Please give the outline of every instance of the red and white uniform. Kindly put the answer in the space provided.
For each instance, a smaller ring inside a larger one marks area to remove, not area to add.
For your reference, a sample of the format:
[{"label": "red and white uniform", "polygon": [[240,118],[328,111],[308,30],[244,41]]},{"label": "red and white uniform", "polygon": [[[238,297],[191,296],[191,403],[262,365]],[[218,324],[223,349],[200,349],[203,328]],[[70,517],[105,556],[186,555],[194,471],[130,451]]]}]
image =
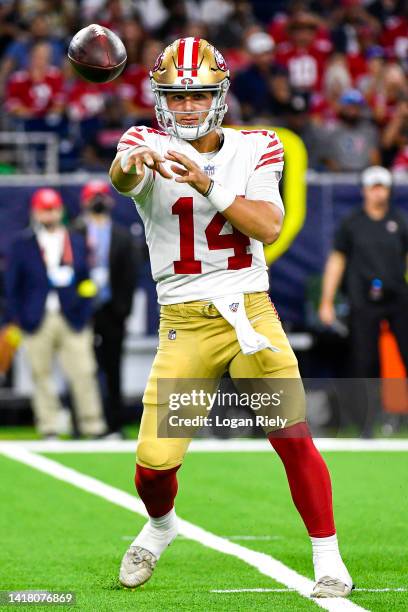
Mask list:
[{"label": "red and white uniform", "polygon": [[278,45],[275,57],[275,62],[283,66],[288,69],[290,83],[293,88],[300,90],[320,90],[322,78],[324,71],[326,60],[330,52],[332,47],[330,42],[325,40],[317,40],[308,48],[299,48],[289,41]]},{"label": "red and white uniform", "polygon": [[408,58],[408,20],[404,17],[394,16],[386,19],[385,27],[382,33],[380,41],[381,45],[385,48],[388,57],[404,60]]},{"label": "red and white uniform", "polygon": [[[239,232],[211,205],[209,201],[189,185],[175,182],[145,168],[145,176],[139,185],[127,195],[133,199],[145,226],[146,239],[149,249],[153,278],[157,282],[158,300],[161,305],[205,299],[210,299],[240,292],[252,292],[267,291],[269,284],[262,243]],[[118,145],[119,152],[135,145],[145,145],[163,155],[170,149],[181,152],[193,160],[215,181],[250,199],[271,201],[284,211],[277,187],[283,167],[283,147],[277,135],[271,131],[239,131],[223,128],[224,141],[221,148],[212,158],[195,150],[189,142],[171,136],[163,132],[144,127],[132,127],[122,137]],[[169,161],[165,165],[171,173]]]},{"label": "red and white uniform", "polygon": [[49,68],[41,81],[33,81],[28,71],[19,71],[13,74],[8,83],[6,93],[6,107],[8,111],[12,113],[14,109],[19,107],[24,106],[30,110],[32,117],[41,117],[47,114],[50,109],[57,104],[62,104],[64,100],[63,85],[63,80],[61,71],[53,66]]}]

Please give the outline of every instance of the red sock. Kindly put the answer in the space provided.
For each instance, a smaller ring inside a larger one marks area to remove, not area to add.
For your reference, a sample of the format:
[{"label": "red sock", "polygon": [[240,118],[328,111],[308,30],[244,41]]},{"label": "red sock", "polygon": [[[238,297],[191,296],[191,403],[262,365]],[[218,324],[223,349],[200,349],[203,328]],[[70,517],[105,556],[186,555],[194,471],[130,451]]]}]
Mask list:
[{"label": "red sock", "polygon": [[181,465],[165,470],[156,470],[144,467],[136,464],[135,484],[139,495],[146,507],[149,516],[156,518],[167,514],[173,507],[178,488],[176,473]]},{"label": "red sock", "polygon": [[269,434],[268,439],[284,464],[294,504],[299,512],[311,537],[327,537],[335,534],[335,529],[332,504],[332,496],[330,476],[326,464],[314,444],[306,423],[300,423],[283,430]]}]

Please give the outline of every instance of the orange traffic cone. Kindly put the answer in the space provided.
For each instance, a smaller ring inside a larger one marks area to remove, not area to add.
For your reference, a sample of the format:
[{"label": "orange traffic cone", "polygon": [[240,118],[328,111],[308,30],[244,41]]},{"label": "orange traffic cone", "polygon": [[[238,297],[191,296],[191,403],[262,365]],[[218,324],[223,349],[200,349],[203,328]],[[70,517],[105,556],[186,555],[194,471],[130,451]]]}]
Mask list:
[{"label": "orange traffic cone", "polygon": [[385,411],[391,413],[408,413],[408,393],[407,374],[399,350],[395,337],[391,331],[388,322],[382,321],[379,342],[380,364],[380,369],[382,381],[381,390],[382,400],[382,404]]}]

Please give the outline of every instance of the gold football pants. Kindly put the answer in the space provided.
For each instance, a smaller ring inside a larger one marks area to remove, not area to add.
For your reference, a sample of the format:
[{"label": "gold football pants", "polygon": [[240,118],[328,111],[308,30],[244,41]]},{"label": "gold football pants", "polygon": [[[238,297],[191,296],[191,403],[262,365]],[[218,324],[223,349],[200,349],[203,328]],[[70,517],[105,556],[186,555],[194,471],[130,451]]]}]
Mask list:
[{"label": "gold football pants", "polygon": [[137,463],[145,467],[161,470],[171,468],[181,464],[191,438],[174,438],[158,437],[157,426],[159,405],[158,396],[158,379],[209,379],[207,390],[215,392],[218,386],[218,380],[228,371],[232,379],[246,379],[279,378],[281,383],[294,384],[290,405],[285,407],[285,415],[288,419],[286,427],[305,421],[305,401],[296,358],[285,334],[275,309],[265,292],[245,294],[245,306],[247,315],[254,329],[268,338],[273,346],[279,348],[279,353],[264,349],[252,355],[245,355],[241,352],[235,330],[219,313],[215,306],[205,301],[198,301],[162,306],[160,315],[159,346],[149,377],[143,399],[144,407],[137,447]]}]

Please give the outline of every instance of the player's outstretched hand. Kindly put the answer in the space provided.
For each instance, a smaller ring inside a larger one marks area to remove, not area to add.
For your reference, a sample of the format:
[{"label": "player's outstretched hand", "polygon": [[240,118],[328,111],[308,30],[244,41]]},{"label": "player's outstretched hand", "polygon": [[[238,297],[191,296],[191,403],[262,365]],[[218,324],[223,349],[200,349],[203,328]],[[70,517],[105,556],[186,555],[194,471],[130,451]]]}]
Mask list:
[{"label": "player's outstretched hand", "polygon": [[210,179],[195,162],[185,155],[170,149],[165,156],[166,159],[173,162],[177,162],[178,165],[173,164],[170,169],[179,176],[174,181],[181,183],[187,183],[200,193],[203,194],[208,191],[210,184]]},{"label": "player's outstretched hand", "polygon": [[162,177],[168,179],[172,178],[172,174],[163,166],[164,158],[157,152],[147,147],[138,147],[128,154],[126,159],[126,163],[123,164],[122,169],[125,174],[130,174],[143,175],[143,166],[156,170]]}]

